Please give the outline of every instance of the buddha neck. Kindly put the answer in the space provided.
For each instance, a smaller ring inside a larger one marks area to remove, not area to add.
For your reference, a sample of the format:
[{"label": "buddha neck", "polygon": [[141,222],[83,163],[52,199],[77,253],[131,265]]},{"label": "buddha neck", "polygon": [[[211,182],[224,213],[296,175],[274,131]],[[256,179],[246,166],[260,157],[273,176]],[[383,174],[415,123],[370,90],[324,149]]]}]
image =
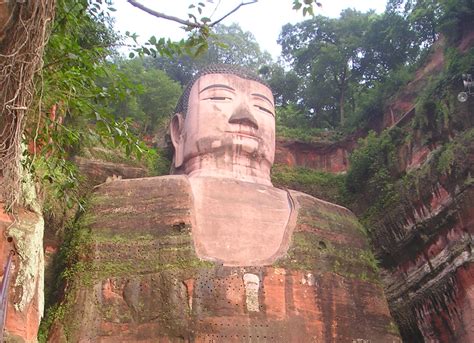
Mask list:
[{"label": "buddha neck", "polygon": [[225,156],[217,159],[206,155],[201,155],[196,157],[191,158],[184,163],[183,173],[188,175],[189,178],[200,177],[216,177],[236,179],[242,181],[271,186],[270,174],[271,164],[267,161],[263,160],[258,162],[245,157],[246,156],[232,156],[234,157]]}]

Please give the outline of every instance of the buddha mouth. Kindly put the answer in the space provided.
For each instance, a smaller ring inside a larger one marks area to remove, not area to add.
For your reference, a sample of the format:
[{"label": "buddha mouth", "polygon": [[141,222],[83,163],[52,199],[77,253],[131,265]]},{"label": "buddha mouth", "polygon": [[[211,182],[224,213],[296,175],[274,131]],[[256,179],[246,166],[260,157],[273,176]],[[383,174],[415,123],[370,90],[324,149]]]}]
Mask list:
[{"label": "buddha mouth", "polygon": [[239,130],[231,131],[229,130],[224,132],[234,135],[249,138],[256,140],[260,140],[261,139],[257,134],[252,128],[245,128],[247,129],[242,128]]}]

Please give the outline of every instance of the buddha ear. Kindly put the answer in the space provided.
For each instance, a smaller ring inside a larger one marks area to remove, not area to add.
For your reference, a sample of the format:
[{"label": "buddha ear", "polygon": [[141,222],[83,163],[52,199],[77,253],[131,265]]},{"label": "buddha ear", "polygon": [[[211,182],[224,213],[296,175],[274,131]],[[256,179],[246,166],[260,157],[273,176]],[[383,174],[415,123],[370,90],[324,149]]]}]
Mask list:
[{"label": "buddha ear", "polygon": [[175,152],[174,159],[174,168],[178,168],[182,165],[184,156],[183,128],[184,124],[184,116],[180,113],[176,113],[173,117],[170,124],[170,134],[172,143],[174,147]]}]

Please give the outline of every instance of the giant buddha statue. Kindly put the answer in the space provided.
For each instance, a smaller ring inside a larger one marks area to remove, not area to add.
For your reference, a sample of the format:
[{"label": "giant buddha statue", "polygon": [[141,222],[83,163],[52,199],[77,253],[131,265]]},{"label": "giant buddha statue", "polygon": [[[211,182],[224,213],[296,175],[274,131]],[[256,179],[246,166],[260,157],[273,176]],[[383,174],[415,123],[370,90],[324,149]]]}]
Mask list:
[{"label": "giant buddha statue", "polygon": [[399,342],[399,336],[391,319],[373,258],[368,248],[363,229],[353,214],[347,209],[296,191],[279,189],[272,186],[270,174],[275,152],[275,107],[271,89],[255,75],[237,66],[210,66],[196,75],[184,91],[170,125],[170,136],[174,148],[173,175],[110,182],[99,187],[81,224],[87,235],[89,251],[83,255],[84,271],[78,272],[66,298],[66,316],[55,324],[49,341],[95,342]]},{"label": "giant buddha statue", "polygon": [[290,234],[295,225],[294,214],[295,206],[290,192],[275,188],[271,184],[270,173],[275,153],[275,109],[271,89],[254,76],[235,67],[214,66],[201,73],[189,84],[180,100],[171,123],[170,132],[175,152],[173,164],[176,172],[186,175],[192,190],[194,202],[195,222],[193,230],[194,246],[198,257],[231,266],[269,265],[287,251]]}]

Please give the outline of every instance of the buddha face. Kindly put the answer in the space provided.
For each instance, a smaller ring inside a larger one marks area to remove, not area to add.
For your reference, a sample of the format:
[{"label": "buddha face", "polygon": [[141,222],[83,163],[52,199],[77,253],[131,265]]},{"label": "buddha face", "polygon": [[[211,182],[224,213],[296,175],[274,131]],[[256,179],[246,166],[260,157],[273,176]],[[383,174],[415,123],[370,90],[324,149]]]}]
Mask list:
[{"label": "buddha face", "polygon": [[185,166],[189,162],[210,165],[214,168],[231,169],[233,164],[244,164],[252,172],[264,169],[267,174],[274,160],[275,146],[275,113],[272,93],[269,88],[258,82],[230,74],[208,74],[202,76],[196,81],[191,89],[186,117],[179,113],[172,119],[171,134],[176,153],[175,158],[175,167]]}]

